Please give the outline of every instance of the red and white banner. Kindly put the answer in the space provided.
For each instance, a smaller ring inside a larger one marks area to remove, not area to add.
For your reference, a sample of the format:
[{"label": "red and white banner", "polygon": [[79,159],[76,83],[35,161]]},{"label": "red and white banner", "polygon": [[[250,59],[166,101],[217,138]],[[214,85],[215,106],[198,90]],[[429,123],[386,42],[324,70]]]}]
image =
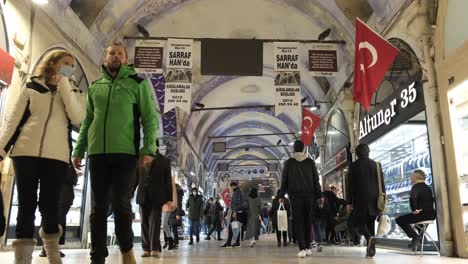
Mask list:
[{"label": "red and white banner", "polygon": [[229,188],[227,188],[222,192],[221,193],[221,197],[223,200],[225,204],[226,208],[230,208],[231,196]]},{"label": "red and white banner", "polygon": [[304,143],[304,145],[308,146],[312,143],[312,139],[316,130],[320,124],[320,118],[309,111],[305,108],[303,108],[302,115],[302,121],[301,128],[302,132],[301,139]]},{"label": "red and white banner", "polygon": [[357,17],[356,22],[355,55],[354,76],[354,90],[353,97],[355,101],[360,103],[368,111],[373,95],[379,86],[387,71],[393,62],[398,53],[398,49],[393,46],[386,40],[374,31],[358,18]]}]

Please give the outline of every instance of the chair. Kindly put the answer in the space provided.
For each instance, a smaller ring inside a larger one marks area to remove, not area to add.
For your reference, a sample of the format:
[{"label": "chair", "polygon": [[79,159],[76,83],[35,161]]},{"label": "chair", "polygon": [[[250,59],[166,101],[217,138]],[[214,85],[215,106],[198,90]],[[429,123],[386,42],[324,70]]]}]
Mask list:
[{"label": "chair", "polygon": [[[421,258],[423,256],[424,248],[424,244],[426,236],[430,239],[430,242],[434,245],[437,250],[437,253],[440,257],[440,251],[437,245],[434,240],[426,231],[429,225],[433,224],[434,222],[433,220],[430,220],[426,221],[422,221],[414,224],[414,226],[418,229],[422,240],[421,243],[421,247],[420,254]],[[415,255],[417,252],[418,251],[415,251]]]}]

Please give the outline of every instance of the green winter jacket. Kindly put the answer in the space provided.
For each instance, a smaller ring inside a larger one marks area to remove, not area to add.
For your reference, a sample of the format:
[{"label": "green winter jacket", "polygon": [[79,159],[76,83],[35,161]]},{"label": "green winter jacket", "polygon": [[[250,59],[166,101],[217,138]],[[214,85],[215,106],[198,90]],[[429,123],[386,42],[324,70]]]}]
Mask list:
[{"label": "green winter jacket", "polygon": [[[156,110],[153,95],[148,81],[138,77],[133,67],[123,64],[114,80],[103,65],[101,70],[103,78],[93,83],[89,88],[88,93],[86,117],[81,126],[79,136],[74,149],[73,157],[83,158],[86,151],[88,155],[107,154],[154,155],[156,151],[156,141],[158,126]],[[140,119],[143,126],[144,140],[144,147],[139,151],[140,143]]]}]

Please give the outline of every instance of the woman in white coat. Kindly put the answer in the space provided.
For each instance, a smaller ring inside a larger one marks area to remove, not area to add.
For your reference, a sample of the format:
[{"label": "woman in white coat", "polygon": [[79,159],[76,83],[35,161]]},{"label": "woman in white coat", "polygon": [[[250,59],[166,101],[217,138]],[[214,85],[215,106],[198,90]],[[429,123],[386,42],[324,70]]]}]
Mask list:
[{"label": "woman in white coat", "polygon": [[[79,125],[85,116],[85,96],[70,80],[74,70],[75,59],[68,51],[55,51],[48,55],[38,66],[34,77],[24,86],[16,90],[10,90],[9,98],[13,97],[1,130],[0,139],[0,159],[3,160],[9,151],[12,159],[15,172],[18,195],[18,209],[16,231],[16,240],[12,243],[15,250],[15,263],[28,264],[32,263],[32,253],[36,242],[33,238],[35,227],[34,223],[36,207],[38,206],[42,216],[42,227],[40,231],[48,257],[49,263],[62,263],[59,252],[59,239],[63,231],[58,222],[58,208],[59,190],[66,173],[70,161],[71,135],[71,125]],[[37,192],[40,183],[40,194],[37,198]]]}]

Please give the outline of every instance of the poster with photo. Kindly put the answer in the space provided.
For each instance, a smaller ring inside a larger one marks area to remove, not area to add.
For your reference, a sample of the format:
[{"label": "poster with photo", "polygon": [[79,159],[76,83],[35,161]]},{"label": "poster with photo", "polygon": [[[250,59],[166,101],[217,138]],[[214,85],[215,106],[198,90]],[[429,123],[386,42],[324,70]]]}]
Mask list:
[{"label": "poster with photo", "polygon": [[162,72],[163,46],[163,42],[159,40],[137,40],[135,45],[134,62],[134,66],[137,73],[156,74],[161,74]]},{"label": "poster with photo", "polygon": [[275,117],[283,113],[294,113],[301,114],[301,85],[299,65],[299,43],[295,42],[274,42],[274,67],[275,75],[274,79],[275,93]]},{"label": "poster with photo", "polygon": [[309,70],[312,76],[321,77],[331,77],[335,76],[338,72],[337,49],[337,44],[321,43],[319,44],[313,44],[311,48],[308,53],[309,57]]},{"label": "poster with photo", "polygon": [[165,80],[166,78],[165,99],[165,113],[176,107],[178,107],[187,113],[191,113],[191,101],[192,93],[191,89],[192,77],[192,64],[193,40],[187,39],[169,39],[167,43],[166,66],[166,73]]}]

